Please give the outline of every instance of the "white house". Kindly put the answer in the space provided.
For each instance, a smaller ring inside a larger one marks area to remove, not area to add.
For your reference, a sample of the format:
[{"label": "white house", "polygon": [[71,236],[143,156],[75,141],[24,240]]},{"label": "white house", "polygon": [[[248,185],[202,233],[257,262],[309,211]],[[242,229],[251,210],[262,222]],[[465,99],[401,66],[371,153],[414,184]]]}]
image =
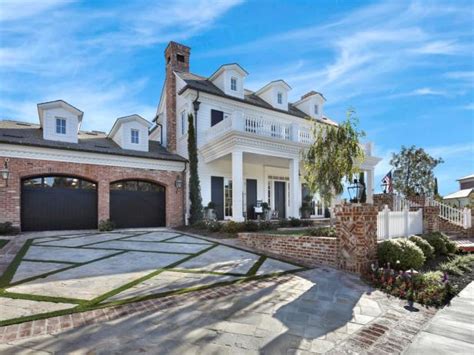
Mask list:
[{"label": "white house", "polygon": [[[190,48],[171,41],[165,50],[166,70],[166,79],[155,119],[156,126],[152,131],[153,139],[162,138],[164,146],[182,156],[187,157],[187,118],[189,113],[193,113],[195,117],[199,163],[198,169],[201,185],[201,192],[204,206],[210,201],[215,202],[218,218],[238,221],[253,217],[253,207],[258,200],[268,203],[280,218],[299,217],[302,198],[307,192],[304,186],[301,153],[312,141],[311,128],[315,122],[322,125],[338,125],[324,115],[325,98],[320,92],[312,91],[304,95],[296,102],[290,103],[288,99],[291,86],[283,80],[274,80],[255,92],[245,89],[245,82],[249,73],[237,63],[222,65],[208,78],[189,72]],[[372,145],[368,143],[364,146],[366,158],[361,167],[366,174],[367,198],[371,203],[373,193],[374,167],[381,159],[372,155]],[[314,196],[314,217],[324,216],[325,207],[318,196]]]},{"label": "white house", "polygon": [[474,205],[474,174],[472,174],[461,178],[457,180],[459,183],[459,190],[443,197],[443,200],[449,204],[459,208],[461,208]]}]

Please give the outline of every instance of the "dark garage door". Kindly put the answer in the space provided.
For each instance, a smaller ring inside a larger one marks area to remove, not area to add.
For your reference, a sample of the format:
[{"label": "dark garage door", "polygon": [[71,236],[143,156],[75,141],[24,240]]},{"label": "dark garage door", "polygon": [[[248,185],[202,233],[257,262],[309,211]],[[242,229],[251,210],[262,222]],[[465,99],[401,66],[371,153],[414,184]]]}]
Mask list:
[{"label": "dark garage door", "polygon": [[153,227],[165,226],[165,190],[163,186],[145,181],[133,180],[125,180],[110,184],[110,218],[115,224],[116,228]]},{"label": "dark garage door", "polygon": [[23,180],[21,191],[21,225],[23,231],[36,231],[55,230],[78,229],[93,229],[97,228],[97,185],[92,182],[74,177],[56,176],[43,176]]}]

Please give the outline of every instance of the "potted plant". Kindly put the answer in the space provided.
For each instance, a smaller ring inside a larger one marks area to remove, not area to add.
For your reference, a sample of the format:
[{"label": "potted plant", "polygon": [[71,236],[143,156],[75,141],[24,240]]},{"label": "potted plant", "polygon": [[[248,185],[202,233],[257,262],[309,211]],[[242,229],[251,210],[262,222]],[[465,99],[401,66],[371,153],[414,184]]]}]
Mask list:
[{"label": "potted plant", "polygon": [[301,217],[304,219],[308,219],[311,217],[312,209],[312,197],[309,195],[308,195],[304,197],[301,208],[300,209]]},{"label": "potted plant", "polygon": [[204,208],[205,212],[205,219],[210,220],[215,220],[216,213],[215,212],[215,207],[216,207],[214,202],[210,201],[206,207]]},{"label": "potted plant", "polygon": [[268,204],[269,203],[264,202],[260,204],[263,210],[263,212],[264,220],[269,221],[270,221],[271,217],[270,208]]}]

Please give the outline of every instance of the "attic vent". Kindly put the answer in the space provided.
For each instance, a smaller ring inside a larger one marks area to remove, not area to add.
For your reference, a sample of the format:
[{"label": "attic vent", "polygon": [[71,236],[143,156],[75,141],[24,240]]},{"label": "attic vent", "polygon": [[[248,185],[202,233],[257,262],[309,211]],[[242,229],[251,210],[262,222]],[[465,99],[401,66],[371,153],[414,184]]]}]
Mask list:
[{"label": "attic vent", "polygon": [[21,126],[29,126],[27,127],[32,126],[30,123],[18,122],[17,122],[16,125]]},{"label": "attic vent", "polygon": [[185,57],[183,55],[179,54],[178,53],[176,57],[178,62],[180,62],[184,63],[185,61]]},{"label": "attic vent", "polygon": [[3,135],[4,137],[15,138],[24,138],[24,136],[9,134],[4,133]]}]

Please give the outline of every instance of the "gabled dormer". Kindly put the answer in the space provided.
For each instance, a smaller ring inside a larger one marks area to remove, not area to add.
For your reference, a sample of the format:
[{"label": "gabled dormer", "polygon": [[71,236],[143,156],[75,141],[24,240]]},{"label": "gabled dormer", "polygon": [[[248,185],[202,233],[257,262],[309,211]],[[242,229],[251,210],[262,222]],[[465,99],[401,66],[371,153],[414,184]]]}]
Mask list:
[{"label": "gabled dormer", "polygon": [[236,64],[227,64],[221,66],[217,71],[210,76],[208,80],[210,81],[225,93],[225,94],[243,99],[244,97],[244,83],[245,79],[248,74],[240,65]]},{"label": "gabled dormer", "polygon": [[288,110],[288,93],[292,88],[283,80],[275,80],[266,85],[256,92],[255,94],[274,107],[280,109],[284,110]]},{"label": "gabled dormer", "polygon": [[149,151],[149,129],[152,125],[152,124],[140,116],[135,114],[129,116],[118,118],[114,124],[108,136],[123,149],[126,149],[142,151]]},{"label": "gabled dormer", "polygon": [[57,100],[54,101],[37,104],[38,113],[41,127],[43,131],[43,137],[45,140],[49,140],[74,143],[78,143],[78,134],[80,126],[82,122],[83,112],[73,106],[62,100]]},{"label": "gabled dormer", "polygon": [[294,103],[293,106],[294,106],[305,113],[312,118],[320,119],[324,119],[323,112],[323,105],[326,100],[322,94],[315,91],[311,91],[306,94],[302,96],[300,100]]}]

